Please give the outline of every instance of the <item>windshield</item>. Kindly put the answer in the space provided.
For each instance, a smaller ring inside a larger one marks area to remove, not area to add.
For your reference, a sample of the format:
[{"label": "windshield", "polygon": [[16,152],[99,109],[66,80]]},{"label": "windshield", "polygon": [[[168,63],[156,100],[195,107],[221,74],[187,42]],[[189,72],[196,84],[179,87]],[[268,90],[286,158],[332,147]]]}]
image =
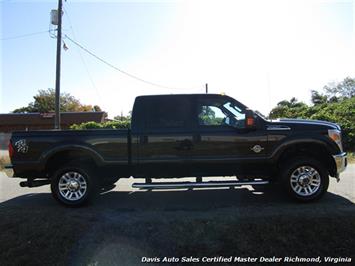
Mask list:
[{"label": "windshield", "polygon": [[267,117],[260,112],[256,110],[255,112],[254,110],[255,113],[265,120],[269,120]]},{"label": "windshield", "polygon": [[226,103],[222,106],[229,111],[229,112],[233,114],[236,119],[239,120],[245,119],[245,115],[242,111],[241,109],[229,102]]}]

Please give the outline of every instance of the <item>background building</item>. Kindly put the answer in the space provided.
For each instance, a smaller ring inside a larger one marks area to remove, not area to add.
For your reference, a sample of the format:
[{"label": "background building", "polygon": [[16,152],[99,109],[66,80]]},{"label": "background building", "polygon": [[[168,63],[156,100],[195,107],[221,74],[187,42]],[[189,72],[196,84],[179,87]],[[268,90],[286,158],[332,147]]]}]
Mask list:
[{"label": "background building", "polygon": [[[39,130],[50,129],[54,129],[54,113],[11,113],[7,114],[0,114],[0,150],[7,150],[8,141],[10,137],[10,133],[14,131]],[[80,124],[80,123],[92,121],[100,123],[105,121],[105,112],[66,112],[61,114],[61,129],[67,129],[73,124]]]}]

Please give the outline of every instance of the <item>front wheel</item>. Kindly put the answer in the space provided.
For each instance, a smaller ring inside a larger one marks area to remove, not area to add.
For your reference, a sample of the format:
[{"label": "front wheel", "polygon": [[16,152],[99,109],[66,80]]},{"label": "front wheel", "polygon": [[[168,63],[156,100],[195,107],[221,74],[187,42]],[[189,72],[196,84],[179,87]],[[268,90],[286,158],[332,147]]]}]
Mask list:
[{"label": "front wheel", "polygon": [[88,202],[92,197],[94,193],[95,187],[95,181],[91,171],[89,167],[79,167],[74,165],[72,166],[66,166],[59,169],[55,172],[52,178],[51,183],[51,189],[53,197],[58,201],[66,206],[70,206],[74,207],[81,206]]},{"label": "front wheel", "polygon": [[317,200],[322,197],[327,190],[329,185],[329,178],[328,173],[323,165],[318,161],[312,158],[306,157],[299,157],[285,163],[281,171],[281,179],[283,187],[287,191],[289,195],[295,199],[303,202],[307,202]]}]

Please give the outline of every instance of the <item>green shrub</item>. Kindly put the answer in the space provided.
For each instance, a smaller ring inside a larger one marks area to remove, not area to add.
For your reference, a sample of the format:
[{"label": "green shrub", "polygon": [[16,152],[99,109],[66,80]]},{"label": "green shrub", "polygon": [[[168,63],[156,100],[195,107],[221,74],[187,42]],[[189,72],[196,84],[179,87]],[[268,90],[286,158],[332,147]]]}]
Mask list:
[{"label": "green shrub", "polygon": [[285,118],[301,118],[327,121],[336,123],[340,125],[342,130],[343,135],[343,139],[344,149],[348,151],[355,151],[355,97],[350,98],[346,99],[336,102],[330,102],[311,106],[291,107],[280,105],[276,107],[271,111],[270,116],[272,118],[282,117]]},{"label": "green shrub", "polygon": [[87,122],[79,124],[74,124],[70,126],[70,129],[77,130],[99,129],[121,129],[130,128],[130,122],[129,120],[125,120],[123,121],[111,121],[100,123],[95,122],[91,121],[92,122]]}]

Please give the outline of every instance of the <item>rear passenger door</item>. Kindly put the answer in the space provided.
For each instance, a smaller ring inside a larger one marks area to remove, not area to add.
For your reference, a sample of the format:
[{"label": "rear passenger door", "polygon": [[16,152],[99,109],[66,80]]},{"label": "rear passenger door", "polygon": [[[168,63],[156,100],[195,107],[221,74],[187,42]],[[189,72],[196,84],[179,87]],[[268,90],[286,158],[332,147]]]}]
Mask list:
[{"label": "rear passenger door", "polygon": [[191,114],[193,110],[191,96],[178,96],[155,96],[144,98],[144,114],[145,118],[143,127],[139,136],[139,162],[140,168],[146,172],[150,171],[155,174],[164,175],[168,175],[177,171],[181,170],[181,163],[187,162],[193,147],[192,116]]}]

